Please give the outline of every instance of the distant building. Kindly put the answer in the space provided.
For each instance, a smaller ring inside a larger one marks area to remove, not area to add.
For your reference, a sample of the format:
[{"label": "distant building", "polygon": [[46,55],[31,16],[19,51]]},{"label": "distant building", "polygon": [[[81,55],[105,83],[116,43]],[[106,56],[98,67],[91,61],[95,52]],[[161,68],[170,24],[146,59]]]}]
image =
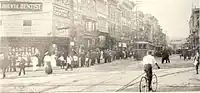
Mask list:
[{"label": "distant building", "polygon": [[199,39],[200,33],[199,34],[200,30],[200,8],[193,8],[192,11],[192,13],[190,17],[189,26],[190,30],[190,34],[188,38],[189,40],[188,39],[189,45],[189,47],[193,49],[195,49],[199,47],[199,43],[200,39],[199,41],[200,37]]},{"label": "distant building", "polygon": [[172,45],[173,50],[182,49],[183,48],[187,49],[189,48],[185,46],[184,48],[183,44],[187,42],[186,39],[172,39],[174,40],[170,40],[170,44]]}]

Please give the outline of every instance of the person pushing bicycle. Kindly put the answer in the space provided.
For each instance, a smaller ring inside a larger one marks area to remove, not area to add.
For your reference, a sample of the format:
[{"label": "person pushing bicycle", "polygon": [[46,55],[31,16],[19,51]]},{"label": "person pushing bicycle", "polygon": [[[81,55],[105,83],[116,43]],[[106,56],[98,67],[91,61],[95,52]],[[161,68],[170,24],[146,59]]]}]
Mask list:
[{"label": "person pushing bicycle", "polygon": [[153,55],[152,57],[152,52],[150,51],[148,51],[148,53],[145,57],[144,55],[142,63],[144,66],[144,70],[147,76],[149,82],[148,83],[148,88],[150,92],[152,89],[151,85],[152,77],[152,65],[155,64],[158,68],[159,70],[160,68],[155,59]]}]

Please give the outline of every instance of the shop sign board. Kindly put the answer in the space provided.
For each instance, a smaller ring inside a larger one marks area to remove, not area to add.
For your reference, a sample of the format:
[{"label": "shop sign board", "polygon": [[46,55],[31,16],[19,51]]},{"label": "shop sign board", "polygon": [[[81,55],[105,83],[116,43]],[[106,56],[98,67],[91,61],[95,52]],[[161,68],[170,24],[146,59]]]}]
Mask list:
[{"label": "shop sign board", "polygon": [[70,11],[67,9],[65,9],[55,6],[53,8],[53,13],[54,15],[66,18],[70,18]]},{"label": "shop sign board", "polygon": [[39,2],[23,2],[9,1],[0,1],[0,10],[5,11],[42,11],[43,5],[43,3]]}]

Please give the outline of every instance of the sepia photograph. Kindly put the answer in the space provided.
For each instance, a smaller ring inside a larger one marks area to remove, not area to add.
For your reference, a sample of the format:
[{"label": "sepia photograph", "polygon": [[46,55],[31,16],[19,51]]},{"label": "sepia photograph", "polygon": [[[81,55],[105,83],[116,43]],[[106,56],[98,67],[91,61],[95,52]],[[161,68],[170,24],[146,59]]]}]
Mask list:
[{"label": "sepia photograph", "polygon": [[200,0],[0,0],[0,93],[58,93],[81,92],[200,92],[200,71],[199,67],[200,63]]}]

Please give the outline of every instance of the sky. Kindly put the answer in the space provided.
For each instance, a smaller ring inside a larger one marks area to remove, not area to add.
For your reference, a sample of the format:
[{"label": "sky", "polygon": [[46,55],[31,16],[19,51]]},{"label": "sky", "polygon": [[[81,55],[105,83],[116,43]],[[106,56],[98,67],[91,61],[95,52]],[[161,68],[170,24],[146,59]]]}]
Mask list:
[{"label": "sky", "polygon": [[[174,39],[185,38],[189,36],[189,19],[191,15],[192,10],[192,6],[196,5],[200,5],[198,0],[137,0],[138,1],[142,3],[138,4],[138,9],[144,12],[145,13],[149,13],[156,17],[158,19],[159,23],[164,31],[162,32],[167,32],[166,34],[168,35],[170,39]],[[132,0],[135,1],[137,1],[136,0]]]}]

